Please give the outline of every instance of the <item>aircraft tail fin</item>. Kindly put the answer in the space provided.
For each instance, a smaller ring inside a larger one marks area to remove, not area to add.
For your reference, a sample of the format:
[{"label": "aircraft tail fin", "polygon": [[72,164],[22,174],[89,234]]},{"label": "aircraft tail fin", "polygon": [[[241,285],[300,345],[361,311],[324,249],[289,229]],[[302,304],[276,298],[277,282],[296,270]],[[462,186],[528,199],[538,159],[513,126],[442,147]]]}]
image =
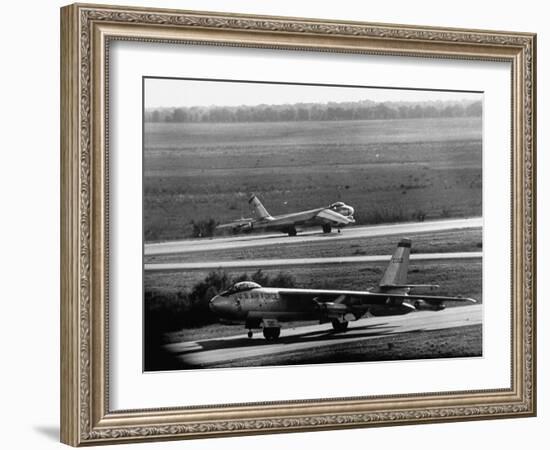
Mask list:
[{"label": "aircraft tail fin", "polygon": [[249,203],[254,212],[255,216],[256,214],[257,219],[267,219],[271,218],[271,215],[269,214],[256,195],[252,194],[249,200]]},{"label": "aircraft tail fin", "polygon": [[398,244],[397,248],[394,252],[390,261],[379,284],[380,288],[398,288],[407,284],[407,276],[411,246],[411,239],[401,239]]}]

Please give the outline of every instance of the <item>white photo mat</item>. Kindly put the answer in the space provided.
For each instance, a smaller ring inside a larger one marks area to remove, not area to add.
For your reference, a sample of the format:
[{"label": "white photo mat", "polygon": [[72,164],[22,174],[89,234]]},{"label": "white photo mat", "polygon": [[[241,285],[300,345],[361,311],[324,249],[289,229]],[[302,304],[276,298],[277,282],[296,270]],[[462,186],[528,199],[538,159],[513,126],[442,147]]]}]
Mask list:
[{"label": "white photo mat", "polygon": [[[509,388],[511,381],[511,196],[511,72],[509,63],[480,61],[276,50],[178,44],[111,41],[109,57],[109,218],[110,234],[109,281],[109,410],[122,410],[291,400]],[[142,373],[142,273],[142,80],[144,76],[246,80],[480,91],[484,92],[483,119],[483,357],[408,361],[373,362],[237,369],[194,370]]]}]

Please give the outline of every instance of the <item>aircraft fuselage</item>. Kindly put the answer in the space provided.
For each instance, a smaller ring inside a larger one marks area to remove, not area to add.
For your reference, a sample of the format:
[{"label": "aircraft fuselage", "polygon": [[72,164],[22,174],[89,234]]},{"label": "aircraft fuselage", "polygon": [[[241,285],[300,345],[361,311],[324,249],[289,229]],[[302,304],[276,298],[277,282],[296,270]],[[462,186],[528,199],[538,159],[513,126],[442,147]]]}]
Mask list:
[{"label": "aircraft fuselage", "polygon": [[256,230],[275,230],[286,233],[293,237],[297,232],[297,227],[306,227],[321,226],[324,233],[331,233],[332,227],[336,227],[339,231],[344,226],[355,223],[354,215],[355,211],[353,207],[342,202],[337,202],[325,207],[317,208],[309,210],[273,216],[269,214],[255,195],[252,195],[249,202],[255,214],[255,218],[241,219],[225,224],[218,225],[218,229],[231,229],[235,232],[250,232]]},{"label": "aircraft fuselage", "polygon": [[321,315],[319,310],[313,302],[308,298],[287,299],[280,295],[277,288],[259,288],[247,291],[224,296],[219,295],[213,298],[210,303],[211,310],[218,316],[224,319],[242,321],[255,318],[259,319],[266,318],[275,319],[282,322],[291,320],[308,319],[315,320],[319,319]]},{"label": "aircraft fuselage", "polygon": [[[331,291],[304,289],[291,289],[292,297],[282,295],[279,288],[259,287],[252,289],[231,294],[223,293],[213,298],[210,303],[210,308],[214,314],[223,319],[234,321],[243,321],[248,324],[247,328],[259,328],[262,319],[269,319],[281,322],[300,320],[317,320],[323,322],[338,320],[342,322],[352,320],[356,320],[368,310],[374,315],[397,315],[406,314],[416,309],[400,300],[388,299],[381,309],[378,305],[366,304],[360,301],[354,302],[354,296],[360,296],[369,292],[353,291],[340,291],[336,297]],[[347,298],[346,304],[339,302],[339,298]]]},{"label": "aircraft fuselage", "polygon": [[[326,221],[319,217],[319,213],[327,208],[319,208],[311,210],[276,216],[258,220],[252,224],[252,229],[275,229],[280,231],[287,232],[295,227],[325,225]],[[346,217],[352,218],[353,210],[351,207],[346,206],[347,209],[343,209],[340,211],[336,211]]]}]

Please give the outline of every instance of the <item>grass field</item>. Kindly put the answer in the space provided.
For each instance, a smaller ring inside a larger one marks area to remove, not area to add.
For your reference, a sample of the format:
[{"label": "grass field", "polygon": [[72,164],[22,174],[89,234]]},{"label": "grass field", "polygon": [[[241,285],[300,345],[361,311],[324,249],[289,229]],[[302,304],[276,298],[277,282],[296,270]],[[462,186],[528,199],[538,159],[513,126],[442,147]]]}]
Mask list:
[{"label": "grass field", "polygon": [[[315,242],[295,243],[291,237],[284,245],[270,245],[244,248],[213,251],[193,252],[183,254],[173,254],[149,256],[145,256],[145,263],[190,262],[239,260],[260,259],[312,258],[369,255],[389,255],[393,253],[400,236],[377,236],[369,238],[345,239],[336,241],[332,240],[325,242]],[[413,242],[411,253],[477,252],[482,250],[482,231],[479,227],[471,229],[442,231],[438,232],[420,233],[407,235]]]},{"label": "grass field", "polygon": [[[177,240],[193,237],[193,222],[214,221],[219,224],[251,215],[246,201],[253,191],[273,216],[326,205],[341,200],[355,207],[357,225],[480,216],[482,212],[482,131],[480,118],[454,118],[450,119],[427,119],[355,121],[199,124],[146,123],[144,133],[144,234],[146,242]],[[193,321],[188,306],[196,286],[203,285],[202,306],[216,293],[213,285],[203,286],[210,271],[194,271],[175,273],[146,272],[144,276],[145,308],[153,318],[146,317],[146,360],[154,366],[164,358],[159,350],[163,343],[195,340],[243,333],[243,325],[212,324],[212,319]],[[268,258],[297,258],[392,254],[399,236],[365,239],[333,239],[326,242],[276,245],[234,250],[201,252],[146,258],[147,263],[173,261],[192,262]],[[345,350],[348,361],[361,360],[366,353],[371,360],[475,355],[482,344],[480,327],[469,331],[461,342],[452,330],[406,336],[388,337],[368,349],[351,347]],[[408,282],[415,284],[440,284],[437,294],[470,297],[482,301],[482,260],[417,261],[410,264]],[[352,264],[283,267],[283,272],[291,276],[294,287],[364,290],[377,284],[387,263]],[[413,242],[413,253],[479,251],[482,247],[482,230],[471,229],[409,235]],[[287,364],[341,361],[333,352],[328,361],[321,353],[311,352],[307,361],[290,358]],[[278,267],[262,270],[273,281],[281,271]],[[246,270],[227,270],[228,276],[236,278]],[[261,365],[280,363],[275,356]],[[259,361],[247,361],[244,365],[256,365]],[[437,347],[427,347],[426,338]],[[166,324],[173,315],[177,320]],[[389,346],[397,350],[388,352]]]},{"label": "grass field", "polygon": [[[482,265],[481,260],[443,260],[439,261],[426,261],[410,262],[408,282],[412,284],[438,284],[442,287],[436,292],[442,295],[459,295],[481,299],[481,293]],[[363,290],[378,283],[386,266],[380,263],[351,264],[285,267],[285,272],[291,273],[295,280],[296,287],[318,289],[328,288],[332,289]],[[210,271],[189,271],[185,272],[145,272],[145,283],[146,289],[184,290],[205,279]],[[278,268],[262,270],[265,274],[273,276],[282,271]],[[243,269],[225,270],[231,275],[239,275],[243,273]]]},{"label": "grass field", "polygon": [[374,120],[368,121],[208,124],[174,124],[146,123],[144,137],[144,235],[147,242],[180,239],[192,236],[191,221],[214,220],[219,223],[250,216],[246,199],[251,192],[256,193],[272,216],[327,205],[339,199],[355,207],[357,224],[361,224],[481,215],[482,200],[481,145],[481,121],[477,118],[447,119]]}]

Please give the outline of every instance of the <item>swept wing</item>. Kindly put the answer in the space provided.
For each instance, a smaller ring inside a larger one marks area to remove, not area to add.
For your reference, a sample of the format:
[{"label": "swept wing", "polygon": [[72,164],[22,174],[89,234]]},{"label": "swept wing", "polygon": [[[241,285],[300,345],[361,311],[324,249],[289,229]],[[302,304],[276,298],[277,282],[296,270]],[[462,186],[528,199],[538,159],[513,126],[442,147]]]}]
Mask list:
[{"label": "swept wing", "polygon": [[430,295],[387,293],[380,292],[360,291],[326,290],[288,289],[281,289],[278,293],[282,296],[290,299],[295,298],[310,298],[313,300],[333,301],[339,298],[339,302],[345,304],[354,300],[366,305],[382,305],[390,303],[393,300],[401,301],[414,300],[423,300],[429,303],[442,303],[450,301],[476,303],[476,300],[470,298],[462,297],[436,296]]}]

